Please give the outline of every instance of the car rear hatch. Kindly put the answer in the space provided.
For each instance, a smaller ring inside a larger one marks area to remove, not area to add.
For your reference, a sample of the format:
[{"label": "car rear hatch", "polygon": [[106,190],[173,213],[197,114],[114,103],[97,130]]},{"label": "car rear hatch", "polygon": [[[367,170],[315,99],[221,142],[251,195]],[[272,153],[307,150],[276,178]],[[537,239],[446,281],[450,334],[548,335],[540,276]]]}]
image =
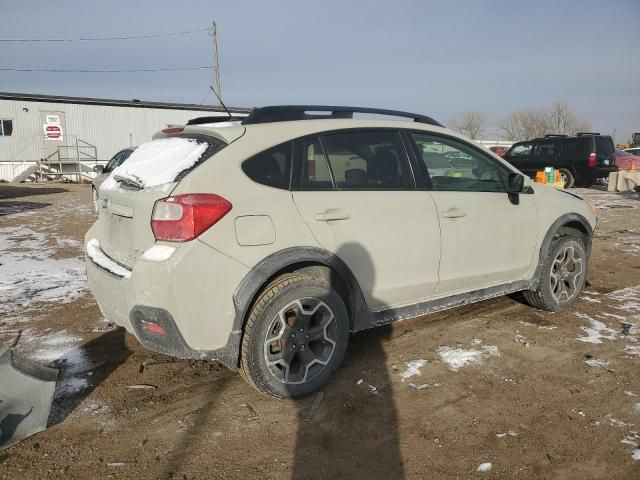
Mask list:
[{"label": "car rear hatch", "polygon": [[595,136],[596,145],[597,165],[599,167],[609,167],[615,165],[615,148],[613,140],[610,136]]},{"label": "car rear hatch", "polygon": [[179,134],[154,140],[140,146],[123,165],[115,169],[100,187],[99,214],[96,230],[100,249],[107,257],[130,270],[134,265],[138,257],[154,244],[156,240],[151,225],[152,214],[156,201],[167,197],[183,177],[228,144],[221,139],[199,134]]}]

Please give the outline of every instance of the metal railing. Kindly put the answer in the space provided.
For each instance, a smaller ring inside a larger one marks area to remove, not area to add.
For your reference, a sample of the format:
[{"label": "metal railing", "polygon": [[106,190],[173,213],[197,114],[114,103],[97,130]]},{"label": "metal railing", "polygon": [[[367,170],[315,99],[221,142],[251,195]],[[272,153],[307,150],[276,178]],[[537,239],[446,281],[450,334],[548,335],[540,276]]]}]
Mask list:
[{"label": "metal railing", "polygon": [[[55,151],[38,162],[39,166],[37,173],[38,178],[59,177],[63,177],[75,176],[76,181],[79,183],[85,178],[91,181],[92,177],[88,172],[93,171],[93,167],[99,164],[97,156],[97,147],[81,139],[75,137],[73,145],[61,145],[57,147]],[[46,168],[47,171],[42,171]]]}]

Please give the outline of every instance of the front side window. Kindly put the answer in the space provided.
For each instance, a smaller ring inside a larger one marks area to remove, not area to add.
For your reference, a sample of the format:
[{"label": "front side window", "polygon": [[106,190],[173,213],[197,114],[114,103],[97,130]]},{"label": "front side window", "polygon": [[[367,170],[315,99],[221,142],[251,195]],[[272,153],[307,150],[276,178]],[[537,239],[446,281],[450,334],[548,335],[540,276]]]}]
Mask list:
[{"label": "front side window", "polygon": [[510,149],[508,153],[509,157],[526,157],[530,155],[532,150],[533,144],[531,143],[524,143],[520,144],[516,144]]},{"label": "front side window", "polygon": [[501,192],[505,191],[501,175],[502,169],[494,160],[484,156],[473,149],[455,140],[419,133],[411,133],[416,145],[426,174],[430,180],[433,190],[446,191],[470,191]]},{"label": "front side window", "polygon": [[368,131],[366,132],[348,132],[324,135],[322,141],[335,187],[339,189],[403,189],[412,187],[412,179],[405,150],[398,132],[386,131]]},{"label": "front side window", "polygon": [[106,172],[110,172],[112,171],[122,163],[121,160],[123,153],[124,152],[118,152],[115,156],[110,159],[103,171],[106,173]]},{"label": "front side window", "polygon": [[13,120],[5,119],[1,120],[0,121],[0,136],[11,136],[13,132]]},{"label": "front side window", "polygon": [[246,175],[254,181],[263,185],[281,189],[288,189],[290,182],[290,175],[292,151],[292,142],[287,142],[260,153],[246,160],[242,164],[242,169]]}]

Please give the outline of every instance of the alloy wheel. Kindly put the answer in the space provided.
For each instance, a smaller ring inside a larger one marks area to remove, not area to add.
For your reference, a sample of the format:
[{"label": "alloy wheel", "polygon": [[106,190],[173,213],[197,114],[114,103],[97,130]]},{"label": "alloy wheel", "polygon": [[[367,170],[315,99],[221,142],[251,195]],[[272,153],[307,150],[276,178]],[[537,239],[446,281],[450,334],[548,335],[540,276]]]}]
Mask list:
[{"label": "alloy wheel", "polygon": [[270,323],[264,341],[264,357],[270,373],[281,382],[287,384],[299,384],[309,381],[319,374],[329,362],[335,351],[338,332],[337,325],[334,313],[326,303],[316,298],[307,297],[294,300],[280,310]]}]

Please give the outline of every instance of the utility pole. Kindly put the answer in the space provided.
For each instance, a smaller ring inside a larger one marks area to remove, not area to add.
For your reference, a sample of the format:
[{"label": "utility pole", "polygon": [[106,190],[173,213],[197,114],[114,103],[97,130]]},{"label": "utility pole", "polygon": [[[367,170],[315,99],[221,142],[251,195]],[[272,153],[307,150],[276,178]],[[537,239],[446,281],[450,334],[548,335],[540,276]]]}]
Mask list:
[{"label": "utility pole", "polygon": [[213,84],[219,100],[218,101],[219,106],[222,106],[221,97],[222,99],[221,85],[220,72],[218,52],[217,39],[217,29],[216,22],[212,20],[212,26],[210,32],[211,37],[212,35],[213,58],[214,68],[214,80]]}]

